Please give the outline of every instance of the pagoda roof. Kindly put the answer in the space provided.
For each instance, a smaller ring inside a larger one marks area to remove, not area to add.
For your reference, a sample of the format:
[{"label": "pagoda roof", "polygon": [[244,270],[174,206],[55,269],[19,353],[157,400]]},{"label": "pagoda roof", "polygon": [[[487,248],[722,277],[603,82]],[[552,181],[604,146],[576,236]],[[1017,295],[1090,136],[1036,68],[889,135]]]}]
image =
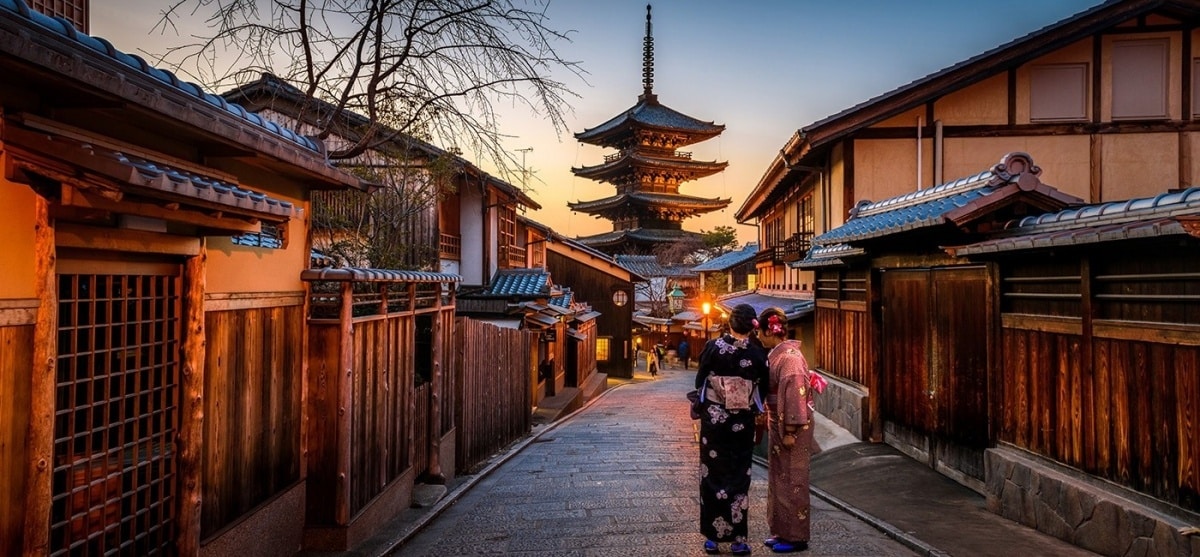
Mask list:
[{"label": "pagoda roof", "polygon": [[676,210],[684,210],[696,213],[705,213],[725,208],[731,203],[731,199],[709,198],[704,198],[679,194],[663,193],[633,192],[635,193],[624,193],[597,200],[567,203],[572,210],[591,214],[610,211],[630,206],[645,207],[669,207]]},{"label": "pagoda roof", "polygon": [[637,104],[613,118],[597,126],[575,134],[575,138],[582,142],[602,146],[618,147],[621,139],[636,129],[647,129],[686,134],[694,140],[684,144],[699,142],[721,134],[726,126],[696,119],[672,109],[658,102],[656,95],[641,95]]},{"label": "pagoda roof", "polygon": [[634,168],[642,168],[667,170],[690,174],[689,179],[701,178],[721,172],[728,166],[728,162],[704,161],[696,161],[689,158],[675,157],[657,157],[636,151],[629,151],[614,157],[610,157],[603,163],[599,165],[572,168],[572,172],[578,176],[595,180],[608,181],[627,174]]},{"label": "pagoda roof", "polygon": [[697,232],[673,229],[635,228],[615,231],[577,238],[580,243],[594,248],[619,246],[627,244],[644,244],[671,243],[700,236]]}]

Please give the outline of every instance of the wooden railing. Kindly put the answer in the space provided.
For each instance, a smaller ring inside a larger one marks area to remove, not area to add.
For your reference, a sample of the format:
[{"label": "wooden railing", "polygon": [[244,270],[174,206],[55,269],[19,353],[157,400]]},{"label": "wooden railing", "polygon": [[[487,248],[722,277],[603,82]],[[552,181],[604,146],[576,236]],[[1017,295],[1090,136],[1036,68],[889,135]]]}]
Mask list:
[{"label": "wooden railing", "polygon": [[796,233],[785,240],[783,248],[784,252],[782,260],[785,262],[791,262],[798,261],[804,258],[811,247],[811,241],[813,234],[809,232],[807,233]]},{"label": "wooden railing", "polygon": [[499,246],[500,253],[499,257],[501,267],[510,269],[519,268],[526,268],[527,264],[526,259],[526,248],[521,247],[514,245],[503,245]]},{"label": "wooden railing", "polygon": [[461,236],[443,233],[440,233],[439,256],[446,259],[460,259],[461,255]]}]

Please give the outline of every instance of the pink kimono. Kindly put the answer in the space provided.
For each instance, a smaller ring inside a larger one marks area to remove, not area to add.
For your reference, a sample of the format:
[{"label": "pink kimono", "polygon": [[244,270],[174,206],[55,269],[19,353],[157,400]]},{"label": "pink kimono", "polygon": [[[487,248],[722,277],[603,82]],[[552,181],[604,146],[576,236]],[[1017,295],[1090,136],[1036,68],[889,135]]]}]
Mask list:
[{"label": "pink kimono", "polygon": [[[798,341],[788,339],[769,352],[770,386],[768,401],[769,469],[767,513],[771,535],[789,542],[807,542],[810,538],[810,451],[813,443],[812,400],[809,368]],[[794,445],[787,447],[783,445],[784,425],[796,426]]]}]

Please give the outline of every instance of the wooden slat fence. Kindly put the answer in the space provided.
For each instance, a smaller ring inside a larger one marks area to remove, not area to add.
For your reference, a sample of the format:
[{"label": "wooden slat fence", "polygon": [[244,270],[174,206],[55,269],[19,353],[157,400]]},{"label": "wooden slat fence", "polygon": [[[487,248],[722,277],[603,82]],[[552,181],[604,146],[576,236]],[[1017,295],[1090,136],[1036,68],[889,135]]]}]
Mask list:
[{"label": "wooden slat fence", "polygon": [[1132,251],[1124,257],[1081,257],[1042,261],[1025,261],[1005,267],[1002,282],[1001,376],[996,387],[999,394],[993,408],[1002,440],[1192,511],[1200,511],[1200,303],[1199,261],[1176,249],[1165,253]]},{"label": "wooden slat fence", "polygon": [[454,290],[432,276],[423,279],[415,272],[328,270],[308,273],[303,277],[311,282],[309,329],[308,420],[308,524],[313,525],[348,525],[355,516],[410,470],[414,477],[430,470],[440,434],[448,431],[447,420],[453,420],[453,407],[447,413],[445,401],[453,391],[440,390],[454,384],[453,372],[444,367],[456,359],[446,352],[454,335]]},{"label": "wooden slat fence", "polygon": [[529,432],[532,425],[530,355],[536,341],[536,333],[500,327],[466,318],[456,320],[458,334],[456,340],[460,382],[456,387],[457,450],[456,463],[460,473],[469,471],[502,448]]}]

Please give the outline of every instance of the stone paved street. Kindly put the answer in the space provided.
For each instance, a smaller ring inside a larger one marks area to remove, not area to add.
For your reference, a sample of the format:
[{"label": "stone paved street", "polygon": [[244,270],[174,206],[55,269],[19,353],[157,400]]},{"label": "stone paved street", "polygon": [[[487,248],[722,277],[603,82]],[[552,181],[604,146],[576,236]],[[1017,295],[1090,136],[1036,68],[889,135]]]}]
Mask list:
[{"label": "stone paved street", "polygon": [[[656,380],[638,380],[612,389],[586,408],[538,434],[535,440],[488,475],[392,555],[427,556],[502,554],[572,556],[660,555],[664,556],[703,555],[698,525],[697,465],[695,423],[688,418],[684,393],[689,390],[694,372],[666,368]],[[870,526],[815,497],[812,550],[802,555],[882,556],[915,554]],[[772,554],[760,542],[767,534],[765,520],[766,470],[756,465],[752,490],[751,533],[755,554]]]}]

